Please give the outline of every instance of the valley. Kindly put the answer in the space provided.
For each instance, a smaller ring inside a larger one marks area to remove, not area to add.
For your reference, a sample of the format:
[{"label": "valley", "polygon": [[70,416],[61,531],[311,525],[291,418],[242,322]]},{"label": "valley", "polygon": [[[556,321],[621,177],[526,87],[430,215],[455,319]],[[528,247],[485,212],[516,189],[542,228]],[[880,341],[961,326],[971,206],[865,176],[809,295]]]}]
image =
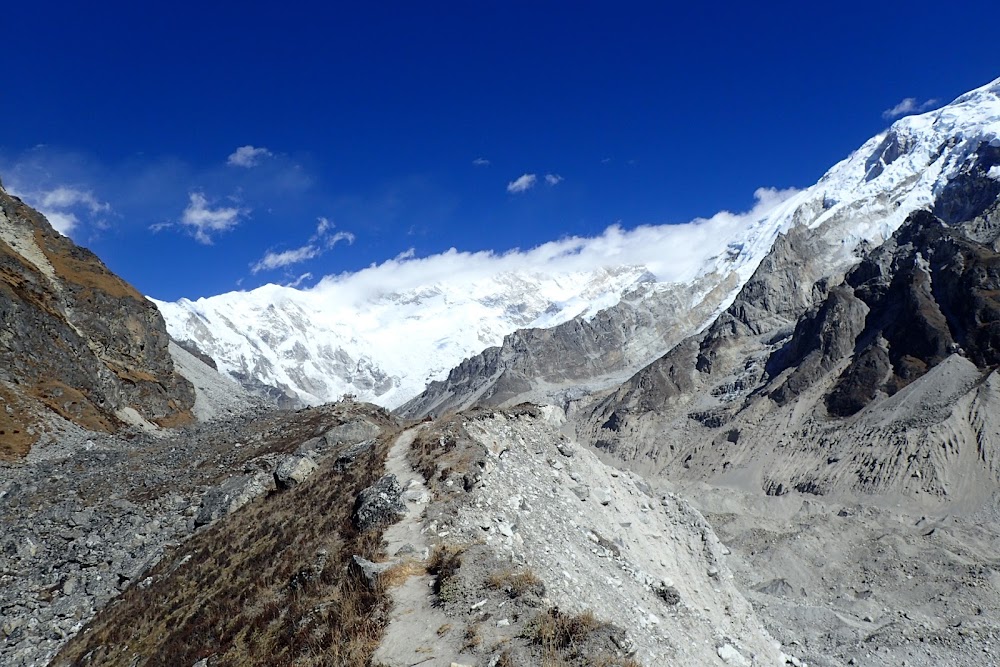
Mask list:
[{"label": "valley", "polygon": [[1000,78],[933,111],[901,118],[803,190],[763,194],[750,214],[699,220],[661,234],[664,246],[706,229],[718,231],[679,268],[654,263],[584,266],[579,239],[531,250],[559,256],[563,270],[549,274],[513,266],[513,255],[477,258],[488,270],[436,274],[422,284],[379,282],[360,302],[345,298],[347,282],[386,277],[386,265],[303,289],[274,285],[174,303],[148,300],[18,198],[0,189],[0,428],[0,662],[4,665],[372,665],[378,667],[556,665],[880,666],[997,665],[1000,660]]}]

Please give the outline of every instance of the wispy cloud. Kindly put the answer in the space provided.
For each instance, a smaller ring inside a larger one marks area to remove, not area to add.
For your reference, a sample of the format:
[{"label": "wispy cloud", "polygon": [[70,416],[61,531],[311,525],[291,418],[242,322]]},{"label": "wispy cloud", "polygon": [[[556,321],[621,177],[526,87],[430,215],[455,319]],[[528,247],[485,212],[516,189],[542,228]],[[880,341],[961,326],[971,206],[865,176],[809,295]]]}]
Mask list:
[{"label": "wispy cloud", "polygon": [[185,209],[180,220],[181,225],[191,229],[196,240],[204,244],[213,244],[213,234],[227,231],[237,226],[243,217],[249,213],[249,209],[233,206],[222,206],[212,207],[204,194],[200,192],[190,192],[189,197],[189,204]]},{"label": "wispy cloud", "polygon": [[259,164],[265,158],[274,156],[271,151],[263,147],[255,147],[251,145],[246,145],[237,148],[233,153],[228,156],[227,161],[227,165],[245,168],[251,168]]},{"label": "wispy cloud", "polygon": [[923,102],[918,102],[917,98],[910,97],[905,98],[893,107],[882,112],[883,119],[891,119],[906,115],[923,112],[937,105],[940,101],[936,99],[930,99]]},{"label": "wispy cloud", "polygon": [[306,244],[297,248],[280,251],[269,251],[259,260],[251,266],[251,273],[256,274],[263,271],[287,267],[316,258],[339,243],[344,241],[352,245],[355,239],[354,234],[344,231],[332,232],[334,225],[331,221],[324,217],[320,217],[315,232]]},{"label": "wispy cloud", "polygon": [[305,273],[300,275],[295,280],[285,284],[286,287],[297,288],[305,281],[313,279],[313,275],[310,271]]},{"label": "wispy cloud", "polygon": [[296,264],[315,258],[321,254],[322,249],[314,245],[310,244],[298,248],[277,252],[267,252],[264,257],[253,265],[251,271],[255,274],[261,271],[277,269]]},{"label": "wispy cloud", "polygon": [[[92,218],[111,212],[111,204],[99,200],[91,190],[75,186],[60,185],[50,189],[22,191],[13,186],[7,188],[11,193],[21,198],[29,205],[41,212],[53,227],[62,234],[69,235],[80,223],[80,216],[85,212]],[[100,227],[106,227],[105,221],[95,219],[94,224]]]},{"label": "wispy cloud", "polygon": [[545,181],[549,186],[553,186],[557,185],[565,179],[561,175],[549,173],[545,175]]},{"label": "wispy cloud", "polygon": [[491,161],[483,157],[478,157],[472,161],[472,165],[479,167],[485,167],[490,165]]},{"label": "wispy cloud", "polygon": [[514,194],[518,193],[522,193],[533,188],[537,181],[537,175],[526,173],[507,184],[507,191]]}]

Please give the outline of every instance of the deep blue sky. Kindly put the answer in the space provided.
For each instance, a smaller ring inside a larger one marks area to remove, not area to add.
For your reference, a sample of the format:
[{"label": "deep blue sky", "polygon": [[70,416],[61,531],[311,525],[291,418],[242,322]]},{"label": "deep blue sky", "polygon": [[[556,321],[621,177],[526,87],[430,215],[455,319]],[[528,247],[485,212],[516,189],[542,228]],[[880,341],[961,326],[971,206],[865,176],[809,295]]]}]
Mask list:
[{"label": "deep blue sky", "polygon": [[[207,3],[17,3],[4,9],[2,93],[0,99],[0,177],[8,187],[77,221],[69,233],[145,293],[164,299],[204,295],[362,268],[412,249],[420,257],[455,247],[462,250],[525,248],[567,235],[595,235],[608,226],[683,222],[721,210],[748,210],[758,186],[804,187],[890,122],[882,114],[906,98],[946,101],[1000,76],[996,34],[1000,10],[995,2],[788,3],[468,2],[426,3],[234,3],[226,9]],[[283,268],[251,270],[266,254],[304,248],[312,258]],[[252,167],[226,165],[240,145],[267,149]],[[230,229],[214,231],[183,223],[185,208],[210,212],[189,222],[216,220]],[[523,174],[536,174],[534,188],[511,194],[506,187]],[[329,245],[338,231],[354,237]],[[546,173],[562,177],[555,186],[545,183]],[[331,223],[317,235],[320,217]]]}]

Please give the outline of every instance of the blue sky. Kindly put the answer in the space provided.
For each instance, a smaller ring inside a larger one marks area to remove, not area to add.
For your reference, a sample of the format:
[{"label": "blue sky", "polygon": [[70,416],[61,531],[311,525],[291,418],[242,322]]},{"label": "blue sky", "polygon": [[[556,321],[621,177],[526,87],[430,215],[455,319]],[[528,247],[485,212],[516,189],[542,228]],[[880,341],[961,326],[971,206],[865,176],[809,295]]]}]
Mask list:
[{"label": "blue sky", "polygon": [[0,175],[6,186],[47,211],[70,235],[145,293],[163,299],[203,296],[270,283],[311,285],[324,275],[351,272],[408,252],[423,258],[449,249],[506,251],[574,235],[595,236],[611,225],[681,223],[722,210],[747,211],[758,187],[804,187],[891,121],[889,112],[933,107],[1000,76],[995,37],[1000,11],[994,3],[813,3],[695,4],[613,2],[245,3],[222,5],[110,3],[21,3],[5,8],[3,90],[0,105]]}]

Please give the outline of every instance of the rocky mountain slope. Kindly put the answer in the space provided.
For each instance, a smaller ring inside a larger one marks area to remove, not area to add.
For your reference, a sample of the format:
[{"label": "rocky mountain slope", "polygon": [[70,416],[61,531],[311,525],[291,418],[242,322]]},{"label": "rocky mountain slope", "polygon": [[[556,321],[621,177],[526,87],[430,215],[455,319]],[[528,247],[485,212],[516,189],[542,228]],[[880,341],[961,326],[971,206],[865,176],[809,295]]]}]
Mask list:
[{"label": "rocky mountain slope", "polygon": [[[996,203],[966,224],[947,225],[929,212],[917,212],[884,244],[872,251],[837,284],[821,281],[814,286],[815,301],[792,323],[780,299],[779,266],[795,265],[797,258],[776,251],[724,316],[701,335],[689,338],[585,412],[580,429],[598,448],[657,472],[716,481],[725,479],[776,494],[798,491],[815,494],[838,492],[926,494],[960,503],[981,503],[1000,487],[997,460],[997,369],[999,260],[996,248]],[[671,432],[669,441],[656,435]]]},{"label": "rocky mountain slope", "polygon": [[[734,271],[719,282],[716,274],[700,279],[694,285],[656,283],[643,286],[623,296],[618,303],[588,318],[578,317],[552,327],[522,329],[505,336],[501,346],[489,348],[465,360],[450,371],[444,380],[432,381],[422,393],[397,408],[399,415],[414,417],[457,411],[476,405],[501,405],[529,401],[560,404],[625,380],[634,369],[643,367],[710,319],[739,279]],[[715,286],[700,297],[707,283]]]},{"label": "rocky mountain slope", "polygon": [[[366,664],[533,664],[785,665],[788,660],[733,584],[725,550],[698,512],[674,495],[656,496],[640,478],[615,471],[557,432],[557,412],[536,409],[478,414],[395,433],[397,428],[382,410],[352,402],[315,409],[232,418],[177,432],[177,437],[133,443],[130,457],[110,439],[47,459],[35,473],[46,475],[36,488],[8,486],[3,496],[5,516],[16,529],[4,554],[5,665],[38,664],[69,639],[50,664]],[[64,499],[31,525],[26,520],[35,495],[60,490]],[[108,463],[79,478],[58,473],[100,454]],[[109,495],[104,487],[140,461],[142,474]],[[169,461],[200,453],[195,476],[179,475]],[[109,522],[132,535],[130,544],[99,540]],[[506,492],[512,483],[523,491],[515,499]],[[241,496],[219,493],[239,487]]]},{"label": "rocky mountain slope", "polygon": [[[717,290],[717,298],[700,301],[686,318],[681,309],[662,308],[654,298],[639,309],[624,303],[587,322],[574,321],[546,330],[519,331],[506,338],[501,348],[487,350],[455,367],[444,381],[431,383],[423,393],[400,409],[414,416],[474,405],[508,405],[523,400],[563,401],[579,396],[581,384],[590,390],[615,386],[627,375],[642,368],[643,354],[657,349],[656,340],[662,353],[715,319],[715,338],[728,328],[779,333],[824,294],[825,287],[813,288],[820,280],[833,285],[871,248],[885,242],[913,211],[929,209],[948,223],[973,220],[1000,195],[1000,167],[996,166],[1000,143],[1000,80],[964,95],[939,110],[902,119],[827,172],[815,185],[798,193],[761,216],[745,238],[731,239],[732,260],[740,269],[729,274],[717,257],[711,264],[714,272],[703,273]],[[655,335],[643,320],[644,311],[655,312]],[[702,323],[700,311],[713,303],[719,308]]]},{"label": "rocky mountain slope", "polygon": [[111,433],[125,424],[148,423],[165,426],[189,422],[194,396],[191,385],[173,370],[164,323],[156,307],[103,265],[97,257],[54,230],[42,216],[0,189],[0,344],[0,457],[22,456],[42,435],[51,413],[82,427]]},{"label": "rocky mountain slope", "polygon": [[[1000,149],[1000,115],[994,82],[936,111],[900,120],[833,168],[814,185],[800,192],[758,192],[758,205],[744,216],[722,215],[688,224],[636,230],[638,240],[648,239],[643,265],[623,266],[614,253],[592,258],[589,265],[571,261],[583,246],[577,242],[532,250],[524,256],[544,263],[557,255],[567,268],[548,273],[500,258],[494,268],[472,273],[434,271],[425,279],[403,259],[355,275],[329,278],[307,291],[275,286],[170,304],[159,302],[172,336],[204,350],[224,371],[248,386],[292,402],[318,403],[348,392],[395,409],[432,384],[424,395],[402,409],[405,414],[426,414],[470,405],[513,403],[526,398],[552,400],[581,385],[610,387],[670,349],[681,338],[703,328],[728,307],[781,236],[800,245],[793,292],[784,297],[793,310],[811,302],[810,287],[820,278],[836,279],[856,263],[867,248],[883,243],[913,211],[931,207],[946,220],[969,219],[969,212],[996,196],[996,188],[973,184],[973,169],[991,166],[991,154]],[[690,257],[676,258],[676,245],[686,244]],[[602,243],[613,246],[615,233],[609,231]],[[679,260],[656,264],[657,255]],[[399,282],[397,270],[414,280]]]}]

